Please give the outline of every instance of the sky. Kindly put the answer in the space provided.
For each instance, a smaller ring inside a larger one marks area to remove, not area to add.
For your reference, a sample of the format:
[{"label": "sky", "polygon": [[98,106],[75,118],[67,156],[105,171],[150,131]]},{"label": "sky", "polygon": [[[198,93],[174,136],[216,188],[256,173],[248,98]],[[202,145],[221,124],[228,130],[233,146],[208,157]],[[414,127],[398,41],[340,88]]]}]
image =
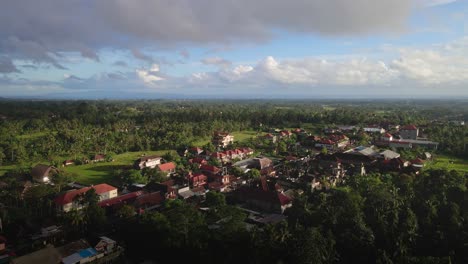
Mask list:
[{"label": "sky", "polygon": [[288,98],[292,99],[319,98],[468,98],[468,0],[206,0],[17,0],[0,2],[0,97],[80,98],[249,98]]}]

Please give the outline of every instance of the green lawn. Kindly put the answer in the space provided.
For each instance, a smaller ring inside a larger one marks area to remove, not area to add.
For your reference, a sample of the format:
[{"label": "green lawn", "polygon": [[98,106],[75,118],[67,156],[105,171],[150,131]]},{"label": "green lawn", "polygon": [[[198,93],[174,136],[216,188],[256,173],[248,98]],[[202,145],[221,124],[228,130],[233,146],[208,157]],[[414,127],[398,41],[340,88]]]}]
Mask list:
[{"label": "green lawn", "polygon": [[162,150],[160,151],[151,151],[129,152],[121,154],[114,156],[114,162],[101,162],[89,164],[81,165],[74,165],[63,167],[64,171],[68,172],[75,176],[75,181],[86,184],[111,183],[111,184],[117,180],[112,178],[112,172],[117,169],[128,168],[132,166],[134,161],[143,155],[163,155],[169,151],[176,152],[172,150]]},{"label": "green lawn", "polygon": [[6,165],[4,166],[0,166],[0,176],[2,176],[7,172],[15,168],[15,165]]},{"label": "green lawn", "polygon": [[[114,156],[114,162],[101,162],[82,165],[73,165],[65,167],[59,167],[63,170],[70,173],[74,176],[76,181],[86,184],[96,184],[105,182],[108,183],[114,183],[116,179],[112,179],[112,172],[117,169],[122,168],[131,167],[135,161],[144,154],[147,155],[163,155],[169,151],[176,152],[173,150],[163,150],[159,151],[151,151],[129,152],[117,155]],[[8,171],[14,169],[17,165],[6,165],[4,166],[0,166],[0,176],[4,175]],[[41,163],[39,162],[32,164],[35,165]],[[48,162],[41,162],[45,164],[48,164]],[[64,160],[67,158],[63,158]]]},{"label": "green lawn", "polygon": [[248,139],[253,138],[257,136],[257,132],[252,130],[246,130],[238,132],[233,132],[232,134],[234,137],[234,141],[237,142],[242,142],[247,140]]},{"label": "green lawn", "polygon": [[[244,130],[242,131],[232,132],[232,134],[234,137],[234,141],[237,142],[241,142],[245,141],[250,138],[254,138],[257,136],[257,132],[252,130]],[[193,142],[192,143],[193,146],[196,146],[201,147],[205,145],[211,141],[211,139],[210,138],[206,138],[204,139],[200,139]]]},{"label": "green lawn", "polygon": [[436,169],[441,168],[450,170],[454,170],[462,172],[468,172],[468,159],[464,159],[452,157],[445,155],[438,155],[433,159],[435,160],[431,162],[425,167],[429,169],[432,168]]}]

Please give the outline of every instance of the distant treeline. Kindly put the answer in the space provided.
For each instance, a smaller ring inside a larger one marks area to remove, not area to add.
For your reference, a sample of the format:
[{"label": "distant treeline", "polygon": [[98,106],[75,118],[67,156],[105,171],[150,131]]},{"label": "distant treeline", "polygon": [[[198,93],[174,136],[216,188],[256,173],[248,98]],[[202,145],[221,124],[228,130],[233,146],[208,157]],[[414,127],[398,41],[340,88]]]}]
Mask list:
[{"label": "distant treeline", "polygon": [[462,154],[464,150],[464,140],[466,136],[465,126],[456,126],[445,123],[435,125],[434,120],[465,120],[468,115],[468,104],[460,101],[449,102],[439,101],[333,101],[237,101],[233,100],[217,101],[187,101],[183,100],[163,101],[13,101],[0,101],[0,164],[16,164],[47,159],[52,160],[56,157],[68,157],[73,158],[105,152],[116,153],[143,150],[173,149],[192,145],[196,140],[209,138],[215,130],[235,131],[250,130],[265,131],[271,128],[288,128],[308,126],[324,127],[343,124],[356,125],[379,124],[415,124],[424,128],[424,132],[433,139],[441,142],[441,150],[454,154]]}]

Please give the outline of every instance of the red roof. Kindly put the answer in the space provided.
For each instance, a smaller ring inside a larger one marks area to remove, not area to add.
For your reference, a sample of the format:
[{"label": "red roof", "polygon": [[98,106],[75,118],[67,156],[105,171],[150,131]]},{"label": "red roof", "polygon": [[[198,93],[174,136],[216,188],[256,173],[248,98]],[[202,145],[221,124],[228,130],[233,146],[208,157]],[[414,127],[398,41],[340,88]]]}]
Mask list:
[{"label": "red roof", "polygon": [[332,145],[335,144],[334,142],[328,139],[324,139],[319,142],[322,144]]},{"label": "red roof", "polygon": [[190,159],[189,162],[193,164],[194,163],[202,164],[206,164],[207,162],[206,160],[202,158],[196,157],[197,158]]},{"label": "red roof", "polygon": [[103,207],[108,206],[112,206],[118,204],[119,204],[128,200],[133,199],[144,194],[143,193],[142,191],[135,191],[137,192],[132,192],[127,194],[116,197],[110,199],[104,200],[98,203],[99,206]]},{"label": "red roof", "polygon": [[226,186],[223,183],[219,182],[212,182],[208,184],[209,189],[215,190],[219,190],[224,187]]},{"label": "red roof", "polygon": [[105,155],[103,154],[98,154],[96,155],[95,155],[93,160],[101,160],[105,159]]},{"label": "red roof", "polygon": [[164,200],[164,198],[161,194],[160,192],[153,192],[153,193],[141,195],[142,196],[137,197],[136,202],[137,205],[142,206],[140,205],[145,205],[149,206],[161,204]]},{"label": "red roof", "polygon": [[401,128],[399,129],[402,130],[417,130],[417,127],[414,125],[408,125],[404,126]]},{"label": "red roof", "polygon": [[410,162],[413,164],[424,164],[425,161],[419,158],[415,159]]},{"label": "red roof", "polygon": [[207,176],[206,176],[203,174],[199,173],[199,174],[192,175],[194,176],[190,178],[190,179],[192,183],[195,182],[205,181],[207,180]]},{"label": "red roof", "polygon": [[200,168],[200,170],[204,171],[208,171],[213,173],[217,173],[221,170],[215,166],[209,165],[202,165]]},{"label": "red roof", "polygon": [[385,135],[384,133],[384,137],[385,137],[389,138],[393,136],[389,133],[386,133]]},{"label": "red roof", "polygon": [[210,155],[213,157],[220,158],[224,158],[222,157],[226,156],[226,154],[221,152],[215,152]]},{"label": "red roof", "polygon": [[118,189],[114,187],[107,184],[100,184],[91,187],[87,187],[76,190],[69,191],[64,193],[60,195],[54,200],[56,204],[60,205],[64,205],[73,202],[74,198],[79,195],[85,193],[92,188],[95,190],[96,194],[100,195],[107,192]]},{"label": "red roof", "polygon": [[166,163],[158,165],[159,169],[164,172],[169,172],[167,171],[175,170],[176,166],[175,163],[171,162],[167,162],[169,163]]},{"label": "red roof", "polygon": [[292,200],[288,197],[285,195],[281,193],[278,193],[278,198],[280,202],[281,205],[285,205],[290,203]]}]

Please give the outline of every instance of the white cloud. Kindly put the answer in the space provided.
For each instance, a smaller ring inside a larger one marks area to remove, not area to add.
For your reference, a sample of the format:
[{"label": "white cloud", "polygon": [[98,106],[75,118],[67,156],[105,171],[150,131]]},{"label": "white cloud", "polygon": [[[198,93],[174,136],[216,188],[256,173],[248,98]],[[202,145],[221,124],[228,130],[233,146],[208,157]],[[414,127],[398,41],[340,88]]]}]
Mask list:
[{"label": "white cloud", "polygon": [[141,69],[136,70],[137,76],[144,82],[148,84],[153,84],[156,82],[164,80],[164,78],[158,75],[160,74],[160,70],[159,65],[155,64],[153,64],[151,68],[149,70]]},{"label": "white cloud", "polygon": [[456,0],[419,0],[420,3],[424,5],[429,7],[443,5],[449,4],[458,1]]}]

